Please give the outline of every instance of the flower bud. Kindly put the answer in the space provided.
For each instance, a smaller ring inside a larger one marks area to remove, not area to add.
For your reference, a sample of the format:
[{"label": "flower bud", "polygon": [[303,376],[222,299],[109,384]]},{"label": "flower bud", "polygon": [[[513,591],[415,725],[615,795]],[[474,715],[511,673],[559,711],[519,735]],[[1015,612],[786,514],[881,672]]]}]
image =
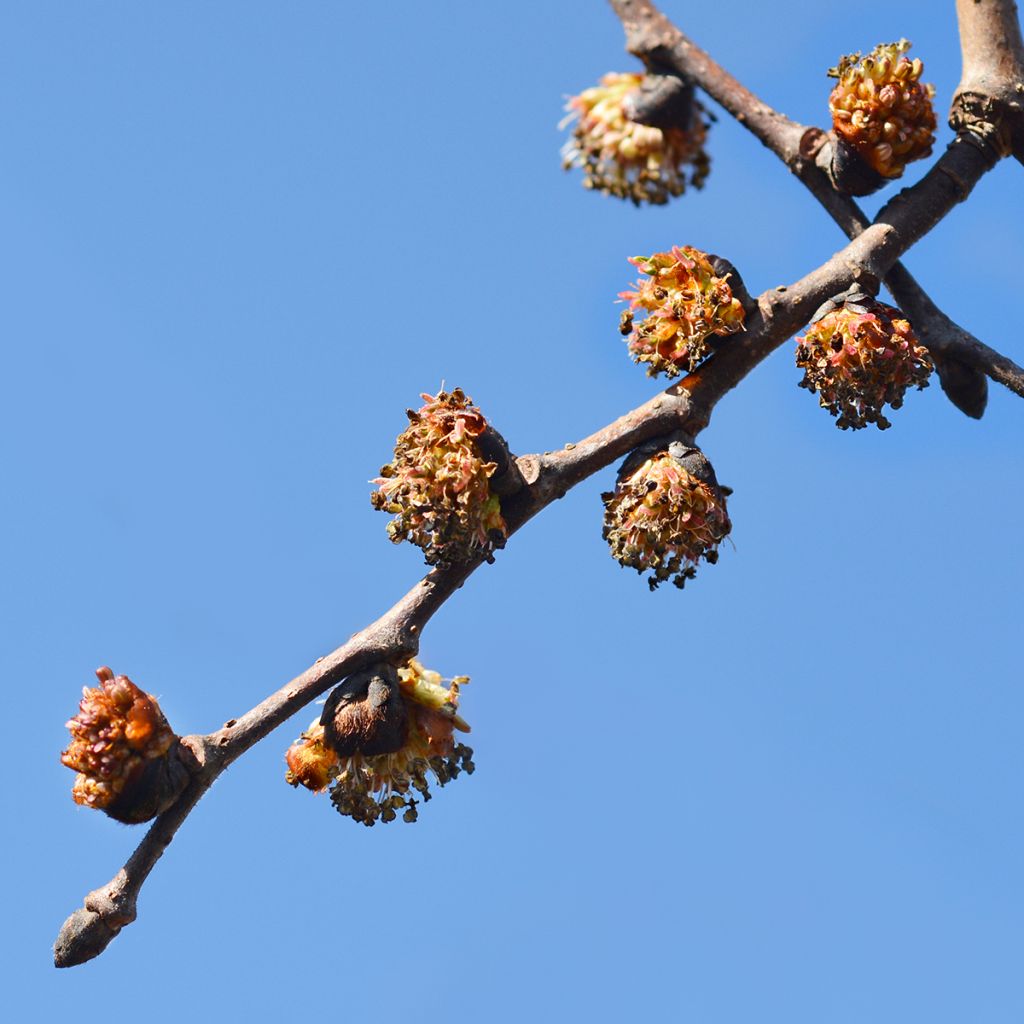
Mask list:
[{"label": "flower bud", "polygon": [[887,405],[894,409],[901,408],[907,387],[914,386],[921,389],[927,386],[932,364],[927,350],[920,344],[909,323],[898,309],[870,299],[857,302],[848,300],[842,305],[825,313],[810,326],[804,336],[797,338],[796,363],[805,373],[799,385],[819,394],[820,405],[836,417],[836,426],[842,429],[860,429],[871,423],[884,430],[891,425],[881,410]]},{"label": "flower bud", "polygon": [[703,148],[707,131],[702,109],[689,90],[687,116],[673,126],[657,127],[632,121],[624,109],[625,98],[642,84],[645,76],[635,73],[608,73],[599,84],[570,99],[565,108],[569,112],[561,128],[575,120],[572,136],[562,148],[563,168],[579,167],[584,170],[584,187],[639,204],[644,202],[659,205],[684,192],[687,184],[700,189],[708,173],[710,161]]},{"label": "flower bud", "polygon": [[[693,369],[710,354],[713,337],[730,335],[742,329],[745,315],[741,301],[734,297],[728,282],[729,274],[718,277],[708,255],[692,247],[673,247],[672,251],[629,259],[648,278],[637,281],[634,291],[621,292],[619,297],[631,303],[620,319],[620,333],[628,335],[627,347],[635,363],[646,363],[649,377],[662,373],[671,378]],[[644,311],[644,318],[638,323],[635,318],[637,310]]]},{"label": "flower bud", "polygon": [[919,82],[923,67],[920,59],[911,60],[904,55],[911,45],[906,39],[896,43],[879,45],[865,58],[860,53],[844,56],[836,67],[829,70],[828,75],[839,80],[828,98],[834,131],[838,138],[850,146],[873,171],[885,179],[900,178],[907,163],[929,155],[935,138],[936,119],[932,106],[934,87]]},{"label": "flower bud", "polygon": [[84,688],[79,713],[67,723],[73,741],[61,755],[62,763],[78,773],[71,794],[76,803],[103,811],[116,820],[126,823],[138,823],[154,817],[172,804],[188,783],[189,774],[177,757],[178,738],[168,724],[155,697],[146,694],[125,676],[115,676],[108,667],[96,671],[100,685],[94,688]]},{"label": "flower bud", "polygon": [[608,541],[613,556],[624,566],[632,567],[642,574],[649,572],[648,584],[652,590],[670,577],[678,588],[694,577],[701,557],[710,564],[717,562],[719,544],[731,531],[724,490],[717,482],[710,464],[699,450],[678,442],[645,446],[628,457],[619,472],[616,490],[603,495],[605,510],[603,537]]},{"label": "flower bud", "polygon": [[491,562],[493,550],[503,546],[508,533],[497,494],[493,494],[489,483],[498,465],[485,459],[481,447],[482,435],[489,429],[484,417],[459,388],[449,393],[442,391],[435,396],[421,395],[426,403],[418,412],[408,411],[410,426],[397,438],[394,461],[382,468],[380,477],[372,482],[380,486],[370,497],[375,508],[396,515],[388,525],[388,535],[395,544],[406,539],[423,549],[427,564],[442,566],[465,562],[481,555]]}]

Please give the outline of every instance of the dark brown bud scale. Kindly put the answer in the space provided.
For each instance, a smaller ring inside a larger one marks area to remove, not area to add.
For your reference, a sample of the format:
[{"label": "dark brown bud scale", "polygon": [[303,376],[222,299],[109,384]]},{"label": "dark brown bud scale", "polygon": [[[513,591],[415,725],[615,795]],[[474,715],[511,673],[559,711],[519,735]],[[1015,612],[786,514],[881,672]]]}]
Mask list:
[{"label": "dark brown bud scale", "polygon": [[321,717],[325,742],[340,759],[359,754],[370,756],[393,753],[403,747],[408,733],[408,713],[400,692],[397,672],[391,665],[383,665],[351,676],[330,694]]}]

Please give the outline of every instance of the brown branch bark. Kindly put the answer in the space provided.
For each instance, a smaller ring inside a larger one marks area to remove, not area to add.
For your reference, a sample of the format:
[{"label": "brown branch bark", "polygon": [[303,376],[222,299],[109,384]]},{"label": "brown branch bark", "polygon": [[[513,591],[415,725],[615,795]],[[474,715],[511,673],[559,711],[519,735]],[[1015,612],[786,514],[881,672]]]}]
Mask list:
[{"label": "brown branch bark", "polygon": [[[827,175],[829,135],[818,128],[803,125],[773,110],[692,42],[648,0],[610,0],[625,29],[627,50],[644,62],[653,74],[669,72],[690,79],[721,105],[785,163],[852,240],[870,223],[854,200],[835,191]],[[956,324],[936,306],[906,268],[896,262],[884,281],[935,357],[944,390],[963,411],[977,419],[984,409],[987,392],[981,372],[1024,398],[1024,369]],[[1007,0],[991,0],[975,5],[973,0],[960,0],[959,6],[999,8],[997,13],[987,9],[984,24],[972,24],[970,56],[965,48],[965,70],[976,49],[985,52],[984,33],[1012,22],[1019,44],[1020,28],[1015,19],[1015,5]],[[966,78],[982,90],[994,77],[989,64]],[[1017,65],[1005,60],[996,63],[1004,82]]]},{"label": "brown branch bark", "polygon": [[954,130],[970,129],[985,140],[1000,157],[1015,153],[1019,159],[1024,151],[1024,46],[1017,6],[1014,0],[958,0],[956,5],[963,66],[962,76],[951,106],[950,123]]},{"label": "brown branch bark", "polygon": [[649,0],[609,0],[625,29],[627,50],[642,61],[652,74],[670,72],[693,81],[793,169],[801,158],[801,141],[807,128],[773,109],[726,71],[675,27]]},{"label": "brown branch bark", "polygon": [[[887,203],[874,223],[867,226],[847,209],[844,213],[854,238],[824,264],[794,284],[762,293],[748,319],[746,333],[711,357],[698,371],[597,432],[558,451],[516,458],[515,487],[502,503],[510,535],[573,486],[651,439],[678,432],[693,439],[708,423],[717,402],[769,354],[808,321],[817,306],[855,282],[866,283],[889,274],[898,258],[967,195],[991,164],[981,150],[957,138],[922,180]],[[117,934],[136,917],[138,896],[143,883],[193,808],[224,769],[289,717],[352,673],[380,660],[400,661],[416,653],[423,628],[438,609],[483,562],[479,560],[463,566],[432,570],[386,613],[237,720],[208,735],[184,737],[192,781],[174,805],[155,820],[137,849],[110,883],[91,892],[63,926],[54,947],[56,966],[70,966],[97,957]],[[798,152],[805,130],[770,110],[737,83],[719,91],[734,108],[786,154],[795,143]],[[641,0],[623,0],[614,4],[653,24],[664,40],[667,31]],[[695,50],[687,58],[711,77],[720,74],[709,58]]]}]

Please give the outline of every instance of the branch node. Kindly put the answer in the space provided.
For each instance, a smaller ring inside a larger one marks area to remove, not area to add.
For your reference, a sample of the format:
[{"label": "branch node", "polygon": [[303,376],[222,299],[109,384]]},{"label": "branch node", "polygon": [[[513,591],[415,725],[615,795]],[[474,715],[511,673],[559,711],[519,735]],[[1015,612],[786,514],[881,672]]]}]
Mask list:
[{"label": "branch node", "polygon": [[952,104],[948,124],[957,134],[958,140],[975,146],[984,154],[991,168],[1003,158],[1012,154],[1014,147],[1014,127],[1024,124],[1020,110],[998,98],[977,92],[966,91],[956,94]]}]

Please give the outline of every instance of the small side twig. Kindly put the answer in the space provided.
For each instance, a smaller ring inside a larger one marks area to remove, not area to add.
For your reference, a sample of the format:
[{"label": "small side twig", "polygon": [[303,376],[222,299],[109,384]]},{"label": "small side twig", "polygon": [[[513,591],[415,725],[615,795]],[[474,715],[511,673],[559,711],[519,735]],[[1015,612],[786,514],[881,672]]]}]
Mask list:
[{"label": "small side twig", "polygon": [[990,147],[995,157],[1019,154],[1024,148],[1024,42],[1016,3],[1012,0],[957,0],[956,5],[963,66],[962,75],[951,106],[950,123],[954,130],[971,130]]}]

